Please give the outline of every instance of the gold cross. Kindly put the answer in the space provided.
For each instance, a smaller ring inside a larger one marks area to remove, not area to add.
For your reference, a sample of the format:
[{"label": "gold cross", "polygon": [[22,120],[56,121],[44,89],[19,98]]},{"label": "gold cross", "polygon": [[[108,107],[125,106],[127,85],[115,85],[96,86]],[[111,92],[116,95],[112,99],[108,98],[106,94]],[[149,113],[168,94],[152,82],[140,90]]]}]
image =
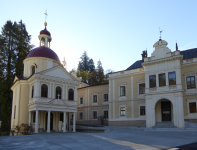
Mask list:
[{"label": "gold cross", "polygon": [[44,12],[45,16],[45,23],[48,15],[47,13],[47,9],[45,14]]}]

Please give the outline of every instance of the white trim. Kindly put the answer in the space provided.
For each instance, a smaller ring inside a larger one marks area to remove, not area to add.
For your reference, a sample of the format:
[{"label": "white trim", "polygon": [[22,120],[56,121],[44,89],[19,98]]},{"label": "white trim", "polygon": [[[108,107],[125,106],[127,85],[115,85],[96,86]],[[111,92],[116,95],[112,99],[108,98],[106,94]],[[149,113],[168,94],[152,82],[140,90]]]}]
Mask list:
[{"label": "white trim", "polygon": [[108,120],[109,118],[109,109],[103,109],[103,117],[104,115],[104,111],[108,111],[108,118],[105,119]]},{"label": "white trim", "polygon": [[[91,120],[98,120],[98,111],[99,110],[95,109],[93,110],[92,111],[92,116]],[[93,112],[97,112],[97,118],[93,118]]]},{"label": "white trim", "polygon": [[[146,108],[145,103],[138,103],[138,114],[139,118],[144,119],[146,119]],[[145,106],[145,115],[140,115],[140,106]]]},{"label": "white trim", "polygon": [[[191,119],[196,119],[197,117],[197,98],[192,98],[194,99],[187,99],[187,103],[188,113],[188,118]],[[190,110],[189,103],[193,103],[191,102],[196,102],[196,113],[190,113]]]},{"label": "white trim", "polygon": [[[98,94],[96,93],[92,93],[92,105],[98,105]],[[97,102],[94,102],[94,96],[97,96]]]},{"label": "white trim", "polygon": [[[126,104],[120,104],[119,107],[119,118],[121,118],[124,119],[122,118],[126,119],[127,117],[127,111]],[[121,113],[120,108],[122,108],[125,107],[125,115],[123,116],[121,116]]]}]

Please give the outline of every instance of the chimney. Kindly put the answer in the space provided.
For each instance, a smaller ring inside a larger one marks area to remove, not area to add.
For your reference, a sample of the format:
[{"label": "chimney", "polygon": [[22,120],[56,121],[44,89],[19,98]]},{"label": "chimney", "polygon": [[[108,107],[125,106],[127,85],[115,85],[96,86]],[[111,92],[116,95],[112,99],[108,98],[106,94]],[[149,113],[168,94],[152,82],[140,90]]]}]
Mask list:
[{"label": "chimney", "polygon": [[145,60],[143,59],[147,57],[147,50],[145,50],[141,52],[143,53],[141,54],[142,56],[142,60]]}]

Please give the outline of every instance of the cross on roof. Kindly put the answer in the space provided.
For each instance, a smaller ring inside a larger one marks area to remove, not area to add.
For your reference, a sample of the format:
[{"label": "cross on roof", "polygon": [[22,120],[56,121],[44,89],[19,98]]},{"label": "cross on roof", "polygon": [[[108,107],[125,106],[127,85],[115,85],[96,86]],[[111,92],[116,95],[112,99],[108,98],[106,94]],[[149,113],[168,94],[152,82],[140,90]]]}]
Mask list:
[{"label": "cross on roof", "polygon": [[45,13],[44,12],[45,16],[45,23],[48,15],[47,12],[47,9]]},{"label": "cross on roof", "polygon": [[161,31],[159,26],[160,37],[158,38],[161,39],[161,34],[163,30]]}]

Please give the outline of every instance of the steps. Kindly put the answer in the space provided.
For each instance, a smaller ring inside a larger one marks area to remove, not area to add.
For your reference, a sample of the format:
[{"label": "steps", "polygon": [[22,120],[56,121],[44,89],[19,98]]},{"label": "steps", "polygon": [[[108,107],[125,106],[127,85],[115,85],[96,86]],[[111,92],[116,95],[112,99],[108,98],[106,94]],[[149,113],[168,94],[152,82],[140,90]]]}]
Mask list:
[{"label": "steps", "polygon": [[155,126],[152,127],[155,128],[177,128],[176,125],[175,127],[173,122],[156,122]]}]

